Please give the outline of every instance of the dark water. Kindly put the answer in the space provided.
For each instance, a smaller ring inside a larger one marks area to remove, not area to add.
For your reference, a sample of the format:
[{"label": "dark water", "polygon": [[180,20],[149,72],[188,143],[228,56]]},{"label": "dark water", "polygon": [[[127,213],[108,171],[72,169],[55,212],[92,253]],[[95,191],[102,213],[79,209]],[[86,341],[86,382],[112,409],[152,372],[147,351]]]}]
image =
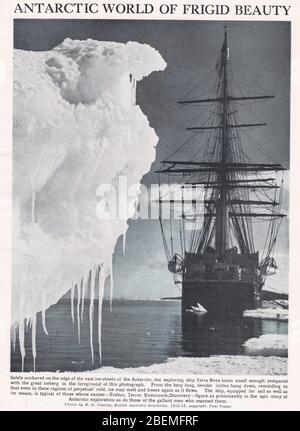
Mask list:
[{"label": "dark water", "polygon": [[[111,366],[119,368],[145,366],[165,361],[168,357],[185,356],[207,356],[213,354],[243,354],[242,343],[249,338],[257,337],[265,333],[287,333],[287,322],[266,321],[225,314],[220,309],[202,316],[184,312],[184,319],[181,318],[181,301],[134,301],[114,300],[112,314],[107,301],[103,302],[102,341],[102,366]],[[40,312],[37,318],[37,334],[36,338],[37,350],[36,371],[83,371],[100,367],[98,345],[97,318],[97,307],[95,302],[94,329],[94,340],[95,364],[91,362],[89,335],[88,307],[86,307],[81,328],[81,341],[79,345],[77,335],[76,308],[75,302],[75,324],[71,323],[70,300],[63,299],[49,309],[46,313],[46,324],[49,336],[43,332]],[[25,344],[26,354],[24,371],[33,371],[33,365],[31,350],[31,332],[29,328],[25,338]],[[11,371],[21,371],[21,359],[18,341],[15,352],[11,350]]]}]

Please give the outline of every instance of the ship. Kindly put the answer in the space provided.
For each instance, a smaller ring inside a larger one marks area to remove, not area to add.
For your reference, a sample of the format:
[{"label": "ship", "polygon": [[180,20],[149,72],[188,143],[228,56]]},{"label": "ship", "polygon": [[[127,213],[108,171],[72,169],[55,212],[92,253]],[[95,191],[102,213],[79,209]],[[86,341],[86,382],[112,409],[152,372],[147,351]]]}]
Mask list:
[{"label": "ship", "polygon": [[[267,160],[252,162],[244,147],[242,131],[267,125],[260,121],[241,121],[239,112],[243,104],[255,102],[266,102],[275,96],[263,90],[247,94],[234,82],[234,75],[229,52],[227,27],[225,27],[223,39],[220,43],[220,50],[215,67],[215,82],[210,97],[190,97],[178,101],[179,105],[202,109],[207,107],[208,117],[204,123],[192,125],[186,128],[187,132],[201,135],[201,149],[189,160],[180,159],[173,157],[161,161],[161,165],[157,171],[159,179],[159,219],[163,243],[168,263],[168,270],[172,273],[176,285],[181,287],[182,310],[190,309],[200,304],[208,311],[220,309],[239,312],[248,309],[256,308],[261,305],[262,291],[267,277],[276,273],[278,268],[274,255],[278,233],[282,222],[286,214],[282,214],[283,187],[285,167],[272,159],[258,142],[259,148]],[[161,188],[162,184],[170,184],[165,193]],[[253,232],[259,223],[259,234]],[[255,245],[258,239],[260,249]]]}]

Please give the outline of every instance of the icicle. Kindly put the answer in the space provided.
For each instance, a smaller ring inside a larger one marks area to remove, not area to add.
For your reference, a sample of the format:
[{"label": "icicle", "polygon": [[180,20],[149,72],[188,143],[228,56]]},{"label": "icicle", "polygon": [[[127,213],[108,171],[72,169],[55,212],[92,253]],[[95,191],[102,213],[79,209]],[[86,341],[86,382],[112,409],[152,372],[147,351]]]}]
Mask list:
[{"label": "icicle", "polygon": [[92,282],[92,271],[90,271],[89,273],[88,282],[88,286],[86,287],[90,287],[90,297],[89,316],[90,336],[90,346],[91,352],[92,364],[94,364],[94,358],[93,339],[93,330],[94,310],[94,285]]},{"label": "icicle", "polygon": [[135,112],[136,98],[136,80],[132,74],[130,74],[131,92],[131,98],[130,102],[131,106],[131,114],[132,116]]},{"label": "icicle", "polygon": [[134,107],[136,104],[136,80],[133,76],[132,79],[132,103]]},{"label": "icicle", "polygon": [[35,373],[36,359],[36,315],[34,315],[31,319],[32,337],[32,347],[33,365],[33,370]]},{"label": "icicle", "polygon": [[80,323],[81,325],[80,318],[80,312],[81,294],[81,286],[80,284],[76,284],[77,290],[77,323],[78,339],[79,345],[80,343]]},{"label": "icicle", "polygon": [[123,234],[123,254],[125,257],[126,245],[126,230]]},{"label": "icicle", "polygon": [[100,365],[102,362],[102,309],[104,293],[105,276],[102,264],[98,270],[98,322],[98,339],[99,353],[99,357]]},{"label": "icicle", "polygon": [[132,110],[133,104],[133,77],[131,73],[130,73],[129,77],[131,86],[130,87],[130,98],[131,100],[130,99],[131,108]]},{"label": "icicle", "polygon": [[16,336],[17,324],[14,323],[11,327],[11,338],[13,349],[14,353],[15,352],[16,346]]},{"label": "icicle", "polygon": [[25,319],[25,329],[27,333],[31,325],[31,319],[29,318],[30,319]]},{"label": "icicle", "polygon": [[[15,324],[18,328],[18,332],[19,346],[21,355],[22,363],[22,367],[21,365],[22,372],[24,371],[24,367],[25,349],[25,331],[26,319],[20,318],[22,319]],[[21,294],[19,298],[19,310],[20,316],[24,315],[23,311],[24,307],[24,296],[22,291]]]},{"label": "icicle", "polygon": [[110,276],[110,310],[112,313],[112,309],[113,293],[113,255],[111,258]]},{"label": "icicle", "polygon": [[24,320],[22,319],[20,323],[19,321],[18,333],[20,350],[22,361],[22,373],[24,370],[24,366],[25,350],[25,346],[24,341],[25,335]]},{"label": "icicle", "polygon": [[42,308],[41,312],[42,316],[42,326],[45,334],[48,335],[49,335],[46,327],[46,317],[45,300],[45,295],[43,290],[42,299]]},{"label": "icicle", "polygon": [[71,291],[71,314],[73,325],[74,323],[74,298],[75,288],[72,284]]},{"label": "icicle", "polygon": [[45,313],[46,311],[44,307],[41,312],[42,316],[42,326],[45,334],[48,335],[49,335],[49,334],[46,327],[46,322]]},{"label": "icicle", "polygon": [[83,320],[84,306],[85,301],[85,297],[87,285],[83,280],[82,278],[81,281],[81,321]]},{"label": "icicle", "polygon": [[136,106],[136,86],[137,82],[135,78],[134,80],[134,103]]}]

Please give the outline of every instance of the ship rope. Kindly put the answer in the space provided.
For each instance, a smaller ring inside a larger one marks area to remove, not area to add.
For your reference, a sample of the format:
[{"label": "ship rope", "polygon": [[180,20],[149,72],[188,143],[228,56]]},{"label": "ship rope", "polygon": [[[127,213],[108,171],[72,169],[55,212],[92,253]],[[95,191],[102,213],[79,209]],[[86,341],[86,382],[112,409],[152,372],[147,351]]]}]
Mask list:
[{"label": "ship rope", "polygon": [[[189,160],[181,159],[187,164],[196,162],[218,164],[222,159],[222,145],[226,141],[226,152],[225,163],[246,165],[252,163],[243,148],[245,139],[252,144],[269,161],[277,163],[268,152],[244,129],[250,126],[263,125],[258,117],[247,108],[249,104],[262,102],[250,97],[246,97],[235,76],[236,71],[241,72],[255,87],[255,93],[261,100],[260,91],[270,97],[270,93],[261,85],[227,60],[227,81],[222,70],[225,64],[220,61],[216,65],[217,75],[211,87],[205,84],[212,75],[211,69],[205,77],[183,96],[183,100],[187,98],[199,88],[208,88],[209,98],[204,100],[210,102],[209,111],[205,110],[195,117],[187,129],[191,129],[189,138],[178,145],[175,140],[174,149],[165,160],[173,160],[174,156],[184,152],[189,146]],[[170,169],[167,178],[168,191],[159,193],[159,219],[165,253],[169,264],[174,265],[174,282],[178,284],[177,266],[182,262],[182,273],[188,269],[189,262],[185,260],[186,253],[204,253],[210,248],[214,249],[216,241],[216,219],[217,203],[221,198],[220,171],[205,169],[191,170],[187,173],[180,173],[180,169]],[[228,243],[225,248],[237,248],[242,255],[250,255],[255,253],[255,242],[262,241],[257,234],[257,223],[268,222],[267,234],[264,241],[260,258],[260,266],[272,261],[279,230],[283,218],[281,212],[283,196],[283,175],[280,188],[277,187],[277,171],[272,172],[270,181],[266,180],[265,173],[258,171],[227,169],[225,180],[226,184],[225,197],[229,213],[227,220]],[[243,124],[243,108],[257,120],[254,124]],[[233,95],[227,103],[225,114],[221,102],[225,87],[228,95]],[[169,205],[168,221],[162,217],[162,204]],[[221,127],[223,114],[227,123],[226,132]],[[188,189],[193,199],[185,200],[185,193]],[[175,199],[177,188],[181,188],[181,197]],[[181,162],[162,162],[171,164],[171,168]],[[193,96],[192,101],[198,103],[197,97]],[[254,181],[253,188],[248,181]],[[257,211],[263,208],[264,214]],[[182,206],[178,211],[177,203]],[[197,151],[192,151],[197,144]],[[176,217],[176,210],[181,217]],[[256,219],[251,217],[253,211]]]}]

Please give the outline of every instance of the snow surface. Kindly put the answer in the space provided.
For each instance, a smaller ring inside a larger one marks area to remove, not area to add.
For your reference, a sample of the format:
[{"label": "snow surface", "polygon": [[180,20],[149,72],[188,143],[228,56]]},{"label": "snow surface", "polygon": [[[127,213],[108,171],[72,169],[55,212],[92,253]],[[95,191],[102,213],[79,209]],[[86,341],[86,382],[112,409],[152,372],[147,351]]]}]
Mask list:
[{"label": "snow surface", "polygon": [[258,338],[252,338],[246,341],[243,345],[244,350],[245,354],[252,355],[275,356],[282,356],[286,357],[288,354],[288,335],[282,334],[266,334],[261,336]]},{"label": "snow surface", "polygon": [[258,356],[228,355],[218,355],[202,358],[191,358],[187,357],[169,358],[165,363],[151,365],[146,367],[128,368],[120,369],[122,368],[104,367],[91,371],[92,373],[115,374],[173,374],[182,375],[186,374],[229,375],[283,375],[287,374],[287,358],[272,356],[268,357]]},{"label": "snow surface", "polygon": [[245,317],[260,318],[262,319],[271,320],[288,321],[288,310],[283,308],[258,308],[260,309],[246,310],[243,313],[244,318]]},{"label": "snow surface", "polygon": [[[13,268],[12,291],[12,323],[13,341],[19,335],[21,352],[24,360],[24,322],[32,326],[34,341],[35,315],[41,310],[43,314],[43,326],[46,332],[44,313],[47,308],[58,301],[72,287],[72,319],[77,321],[79,342],[80,338],[80,321],[87,289],[98,291],[102,299],[105,277],[111,274],[112,256],[116,241],[127,229],[126,219],[134,214],[137,194],[128,197],[129,213],[122,219],[100,220],[96,212],[105,206],[112,208],[114,204],[114,193],[109,188],[105,199],[98,189],[103,183],[118,190],[118,175],[127,176],[128,185],[139,184],[141,178],[149,169],[155,157],[155,148],[158,138],[135,101],[136,82],[154,71],[163,70],[166,65],[159,53],[150,46],[132,42],[125,44],[87,40],[83,41],[66,39],[62,44],[47,52],[14,51],[14,114],[13,147]],[[93,319],[93,305],[89,308],[91,323]],[[100,263],[102,275],[98,274]],[[74,307],[75,296],[78,301]]]}]

